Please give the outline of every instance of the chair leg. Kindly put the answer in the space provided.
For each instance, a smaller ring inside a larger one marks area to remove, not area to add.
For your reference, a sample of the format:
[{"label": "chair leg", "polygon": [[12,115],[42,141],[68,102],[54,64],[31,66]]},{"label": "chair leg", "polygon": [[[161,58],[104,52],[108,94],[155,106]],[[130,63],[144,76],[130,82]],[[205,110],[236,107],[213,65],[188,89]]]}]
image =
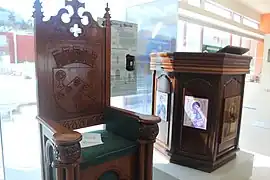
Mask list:
[{"label": "chair leg", "polygon": [[58,180],[64,180],[64,175],[63,177],[64,173],[64,169],[62,168],[57,168],[56,172],[56,176]]},{"label": "chair leg", "polygon": [[151,143],[152,144],[147,144],[146,151],[147,151],[146,154],[147,159],[146,160],[146,170],[147,168],[146,175],[146,180],[152,180],[153,172],[153,144]]},{"label": "chair leg", "polygon": [[145,149],[146,145],[142,143],[140,144],[139,155],[139,159],[140,157],[139,162],[139,180],[145,180]]},{"label": "chair leg", "polygon": [[66,169],[66,180],[76,180],[75,177],[74,171],[74,167],[69,167],[67,168]]},{"label": "chair leg", "polygon": [[80,168],[78,164],[75,168],[75,180],[80,180]]},{"label": "chair leg", "polygon": [[42,180],[46,180],[45,177],[46,179],[45,175],[46,173],[44,167],[45,169],[44,165],[45,167],[45,161],[44,146],[44,137],[42,129],[42,125],[40,124],[39,123],[40,137],[41,153],[41,167],[42,173],[41,171],[42,179]]}]

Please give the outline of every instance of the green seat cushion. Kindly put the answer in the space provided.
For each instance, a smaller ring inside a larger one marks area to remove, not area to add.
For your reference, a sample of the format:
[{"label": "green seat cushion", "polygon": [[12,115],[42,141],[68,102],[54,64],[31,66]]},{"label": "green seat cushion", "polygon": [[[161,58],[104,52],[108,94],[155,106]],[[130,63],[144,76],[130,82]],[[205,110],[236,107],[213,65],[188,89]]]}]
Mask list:
[{"label": "green seat cushion", "polygon": [[108,161],[114,160],[126,155],[129,155],[136,152],[137,151],[138,143],[135,141],[131,141],[124,138],[106,130],[100,130],[96,131],[92,131],[88,133],[100,133],[103,144],[89,147],[82,148],[82,160],[80,165],[81,169],[84,169],[90,166],[93,166],[101,164]]},{"label": "green seat cushion", "polygon": [[119,180],[119,177],[117,173],[112,171],[108,171],[106,172],[99,177],[98,180]]}]

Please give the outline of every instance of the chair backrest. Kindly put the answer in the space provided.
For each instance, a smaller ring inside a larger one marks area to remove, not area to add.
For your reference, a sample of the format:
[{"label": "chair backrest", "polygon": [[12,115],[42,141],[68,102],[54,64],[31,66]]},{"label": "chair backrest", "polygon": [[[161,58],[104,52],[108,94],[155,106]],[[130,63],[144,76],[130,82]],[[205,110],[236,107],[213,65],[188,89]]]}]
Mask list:
[{"label": "chair backrest", "polygon": [[[65,1],[65,8],[59,10],[58,14],[54,16],[48,21],[43,21],[42,5],[39,0],[36,0],[34,7],[35,30],[36,65],[38,100],[38,115],[44,119],[50,119],[56,121],[69,128],[74,129],[86,127],[103,123],[103,116],[104,108],[110,104],[110,69],[111,47],[111,40],[110,17],[108,5],[105,9],[105,14],[103,18],[103,24],[99,25],[92,17],[90,13],[85,11],[82,13],[86,5],[78,0]],[[72,7],[73,11],[69,9]]]}]

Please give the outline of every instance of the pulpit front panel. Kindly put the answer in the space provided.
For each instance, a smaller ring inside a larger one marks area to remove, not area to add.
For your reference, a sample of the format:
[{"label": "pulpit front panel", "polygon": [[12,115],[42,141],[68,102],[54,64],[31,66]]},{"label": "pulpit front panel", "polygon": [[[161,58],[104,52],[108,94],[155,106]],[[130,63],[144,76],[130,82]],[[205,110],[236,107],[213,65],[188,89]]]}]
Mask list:
[{"label": "pulpit front panel", "polygon": [[180,104],[178,112],[181,125],[179,144],[179,150],[184,153],[187,152],[191,155],[198,156],[202,159],[208,159],[209,157],[213,158],[214,154],[214,149],[215,133],[213,133],[216,125],[216,121],[217,113],[213,107],[218,104],[217,98],[215,98],[218,93],[217,88],[215,88],[218,84],[218,78],[211,76],[207,75],[203,75],[189,74],[188,76],[184,75],[179,76],[180,88],[180,95],[179,104]]}]

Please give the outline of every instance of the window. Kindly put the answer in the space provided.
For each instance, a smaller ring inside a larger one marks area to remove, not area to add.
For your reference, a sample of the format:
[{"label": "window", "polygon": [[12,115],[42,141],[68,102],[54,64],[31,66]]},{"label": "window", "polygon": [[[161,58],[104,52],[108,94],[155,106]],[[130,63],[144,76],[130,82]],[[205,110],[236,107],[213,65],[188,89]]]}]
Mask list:
[{"label": "window", "polygon": [[116,60],[117,58],[117,64],[119,64],[119,56],[117,56]]},{"label": "window", "polygon": [[235,14],[234,12],[233,16],[233,20],[239,23],[241,23],[241,16],[239,14]]},{"label": "window", "polygon": [[256,22],[247,18],[243,18],[243,24],[250,27],[255,29],[259,29],[259,23]]},{"label": "window", "polygon": [[7,39],[6,35],[0,35],[0,47],[4,47],[8,45]]},{"label": "window", "polygon": [[177,40],[176,44],[177,50],[179,53],[180,51],[183,52],[186,50],[186,22],[180,20],[178,21],[177,34]]},{"label": "window", "polygon": [[206,27],[204,27],[204,31],[203,42],[204,45],[209,45],[222,48],[228,45],[230,45],[230,35],[229,33],[214,29]]},{"label": "window", "polygon": [[248,38],[242,37],[242,42],[241,47],[248,48],[250,48],[251,42],[252,41]]},{"label": "window", "polygon": [[189,23],[187,23],[186,38],[186,51],[189,52],[201,52],[201,35],[202,27],[198,25]]},{"label": "window", "polygon": [[258,57],[257,56],[257,51],[258,41],[251,39],[250,50],[250,54],[248,54],[254,58],[251,60],[250,66],[250,70],[253,75],[255,73],[256,63]]},{"label": "window", "polygon": [[241,37],[237,35],[232,34],[232,46],[240,46],[241,41]]},{"label": "window", "polygon": [[118,68],[115,72],[115,78],[116,80],[120,80],[121,78],[120,74],[120,70]]},{"label": "window", "polygon": [[231,11],[230,11],[227,9],[211,1],[207,1],[209,2],[205,2],[205,10],[209,11],[216,14],[226,18],[231,19]]},{"label": "window", "polygon": [[189,4],[194,6],[199,7],[201,6],[201,0],[188,0],[188,2]]}]

